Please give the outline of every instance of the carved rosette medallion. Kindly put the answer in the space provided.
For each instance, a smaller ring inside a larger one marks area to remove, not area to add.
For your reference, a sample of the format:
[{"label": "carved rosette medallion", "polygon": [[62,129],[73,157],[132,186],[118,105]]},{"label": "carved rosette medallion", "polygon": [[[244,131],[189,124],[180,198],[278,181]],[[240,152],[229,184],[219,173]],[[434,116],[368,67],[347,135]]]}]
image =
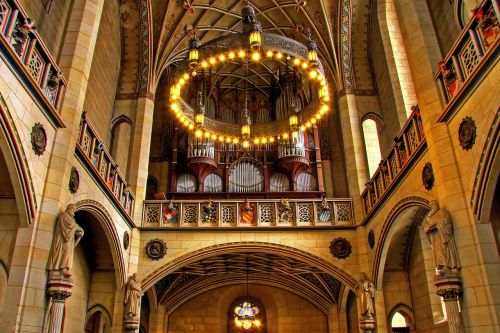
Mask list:
[{"label": "carved rosette medallion", "polygon": [[343,259],[348,258],[351,253],[352,248],[350,243],[347,239],[343,238],[336,238],[331,242],[330,247],[330,251],[332,255],[336,258]]},{"label": "carved rosette medallion", "polygon": [[31,134],[31,140],[32,148],[36,155],[40,156],[45,152],[47,143],[47,137],[46,132],[42,124],[38,123],[37,123],[33,126]]},{"label": "carved rosette medallion", "polygon": [[475,143],[475,141],[477,134],[477,129],[474,120],[470,117],[465,117],[460,124],[458,134],[459,138],[459,142],[461,146],[464,150],[470,150]]},{"label": "carved rosette medallion", "polygon": [[371,250],[372,248],[373,250],[375,243],[375,238],[374,231],[372,230],[370,230],[368,234],[368,242]]},{"label": "carved rosette medallion", "polygon": [[130,241],[130,237],[128,232],[126,231],[125,230],[123,237],[123,246],[125,250],[128,250]]},{"label": "carved rosette medallion", "polygon": [[159,239],[151,239],[146,245],[146,254],[150,259],[154,260],[158,260],[162,258],[166,255],[167,249],[166,243],[163,241]]},{"label": "carved rosette medallion", "polygon": [[425,189],[427,190],[431,190],[434,184],[435,179],[434,176],[432,166],[430,162],[427,162],[422,170],[422,181]]},{"label": "carved rosette medallion", "polygon": [[80,179],[79,178],[79,174],[76,168],[74,167],[72,167],[69,182],[69,189],[72,194],[74,194],[78,191]]}]

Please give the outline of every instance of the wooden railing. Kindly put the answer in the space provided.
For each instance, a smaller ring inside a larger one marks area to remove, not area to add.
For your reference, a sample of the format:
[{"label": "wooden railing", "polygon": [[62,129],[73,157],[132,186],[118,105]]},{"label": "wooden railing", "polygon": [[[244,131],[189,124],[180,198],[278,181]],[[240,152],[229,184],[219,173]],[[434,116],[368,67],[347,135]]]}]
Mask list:
[{"label": "wooden railing", "polygon": [[495,64],[498,57],[498,51],[500,31],[499,21],[500,15],[500,0],[484,0],[480,6],[473,11],[473,16],[458,38],[448,55],[439,63],[439,67],[435,76],[445,108],[440,120],[446,120],[449,116],[457,103],[471,87],[477,79],[481,77],[485,70]]},{"label": "wooden railing", "polygon": [[399,179],[404,175],[407,168],[418,154],[426,142],[419,110],[418,107],[412,107],[413,111],[400,134],[396,137],[384,160],[380,162],[379,166],[367,184],[365,189],[362,194],[362,200],[365,217],[369,215],[392,189]]},{"label": "wooden railing", "polygon": [[159,228],[271,228],[293,227],[291,228],[352,227],[354,223],[351,199],[291,199],[287,200],[273,199],[237,199],[235,200],[215,200],[211,201],[181,200],[168,201],[164,200],[152,200],[144,202],[142,227]]},{"label": "wooden railing", "polygon": [[112,199],[131,219],[133,212],[135,197],[128,185],[124,177],[119,170],[117,165],[112,158],[110,154],[103,145],[96,132],[89,121],[85,112],[83,112],[80,130],[80,136],[77,145],[77,150],[81,155],[87,166],[93,173],[107,193]]},{"label": "wooden railing", "polygon": [[36,30],[36,23],[31,20],[20,6],[17,0],[0,0],[0,38],[2,49],[6,51],[16,63],[32,86],[35,91],[40,95],[42,100],[48,105],[50,110],[56,114],[56,119],[60,106],[61,100],[66,82],[56,63],[45,46],[41,38]]}]

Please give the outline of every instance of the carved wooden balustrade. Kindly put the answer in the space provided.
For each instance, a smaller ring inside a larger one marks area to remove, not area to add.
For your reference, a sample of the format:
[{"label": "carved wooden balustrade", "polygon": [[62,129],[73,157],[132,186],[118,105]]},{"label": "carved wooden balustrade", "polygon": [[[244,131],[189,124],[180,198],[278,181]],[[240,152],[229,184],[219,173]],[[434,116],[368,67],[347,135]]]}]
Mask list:
[{"label": "carved wooden balustrade", "polygon": [[88,168],[99,181],[101,186],[123,212],[130,218],[132,218],[135,199],[134,195],[130,189],[124,177],[119,170],[117,165],[112,158],[110,154],[103,145],[96,132],[89,121],[85,112],[83,112],[80,130],[80,135],[76,150],[80,155]]},{"label": "carved wooden balustrade", "polygon": [[379,166],[367,184],[365,189],[362,194],[362,199],[365,216],[368,217],[394,187],[397,182],[401,179],[408,167],[415,159],[421,151],[426,142],[419,110],[418,107],[412,107],[413,112],[407,121],[401,132],[395,139],[384,160],[380,162]]},{"label": "carved wooden balustrade", "polygon": [[440,120],[445,120],[452,114],[455,107],[468,90],[472,89],[474,82],[482,76],[486,70],[495,64],[498,57],[498,51],[500,31],[499,21],[500,15],[500,0],[485,0],[473,12],[473,16],[467,25],[459,36],[451,50],[439,65],[439,68],[435,76],[442,98],[445,108]]},{"label": "carved wooden balustrade", "polygon": [[227,200],[200,201],[194,200],[149,200],[144,202],[142,227],[147,228],[225,228],[304,228],[353,227],[354,223],[351,199],[306,199],[288,199],[289,209],[287,214],[285,207],[280,199],[239,199]]},{"label": "carved wooden balustrade", "polygon": [[58,116],[58,111],[66,82],[56,63],[45,46],[35,27],[36,23],[31,20],[20,6],[17,0],[0,0],[0,41],[1,50],[15,66],[19,68],[24,76],[25,82],[29,82],[33,91],[37,94],[40,100],[47,106],[59,123],[61,122]]}]

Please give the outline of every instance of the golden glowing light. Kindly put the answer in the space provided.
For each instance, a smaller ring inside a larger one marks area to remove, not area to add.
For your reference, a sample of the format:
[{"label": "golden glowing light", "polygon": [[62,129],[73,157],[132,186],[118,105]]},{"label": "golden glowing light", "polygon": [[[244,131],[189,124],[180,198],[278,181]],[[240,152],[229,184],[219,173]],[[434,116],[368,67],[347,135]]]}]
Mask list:
[{"label": "golden glowing light", "polygon": [[273,52],[269,50],[269,51],[266,52],[266,56],[270,58],[273,57]]},{"label": "golden glowing light", "polygon": [[309,72],[309,77],[312,79],[316,78],[317,74],[318,75],[317,71],[313,70]]},{"label": "golden glowing light", "polygon": [[283,54],[280,52],[279,51],[276,55],[277,60],[278,59],[282,59],[283,58]]},{"label": "golden glowing light", "polygon": [[211,58],[209,61],[211,65],[212,63],[212,65],[216,63],[216,59],[215,58]]},{"label": "golden glowing light", "polygon": [[230,52],[228,55],[228,56],[230,59],[234,59],[235,57],[235,53],[234,52]]},{"label": "golden glowing light", "polygon": [[202,136],[202,131],[201,130],[197,130],[195,131],[195,135],[197,138],[201,138]]},{"label": "golden glowing light", "polygon": [[219,60],[222,62],[224,62],[226,59],[225,55],[223,54],[219,56]]},{"label": "golden glowing light", "polygon": [[250,144],[249,141],[245,140],[242,144],[243,148],[249,148]]},{"label": "golden glowing light", "polygon": [[260,53],[258,52],[254,52],[252,55],[252,60],[257,61],[259,61],[260,57]]},{"label": "golden glowing light", "polygon": [[244,58],[246,56],[246,52],[244,50],[240,50],[238,53],[238,55],[240,58]]}]

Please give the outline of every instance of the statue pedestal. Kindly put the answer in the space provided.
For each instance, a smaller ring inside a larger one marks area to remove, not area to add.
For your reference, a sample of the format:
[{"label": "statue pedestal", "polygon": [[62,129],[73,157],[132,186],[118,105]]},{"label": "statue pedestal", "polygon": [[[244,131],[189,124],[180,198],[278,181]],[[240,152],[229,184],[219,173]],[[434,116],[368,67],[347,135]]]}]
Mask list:
[{"label": "statue pedestal", "polygon": [[48,287],[47,294],[51,297],[52,303],[49,315],[48,326],[48,333],[58,333],[62,332],[62,326],[64,315],[65,300],[72,295],[72,291],[71,290],[74,284],[72,280],[67,278],[51,278],[48,282]]},{"label": "statue pedestal", "polygon": [[362,316],[360,322],[360,327],[363,331],[367,333],[371,333],[375,331],[375,318],[373,317],[368,317]]},{"label": "statue pedestal", "polygon": [[125,317],[124,320],[124,328],[125,332],[134,332],[139,329],[139,325],[140,319],[139,317]]},{"label": "statue pedestal", "polygon": [[465,333],[465,329],[460,310],[459,302],[462,296],[462,284],[460,276],[458,272],[448,272],[446,273],[440,274],[435,277],[435,285],[437,288],[437,295],[443,297],[448,318],[449,324],[449,333]]}]

